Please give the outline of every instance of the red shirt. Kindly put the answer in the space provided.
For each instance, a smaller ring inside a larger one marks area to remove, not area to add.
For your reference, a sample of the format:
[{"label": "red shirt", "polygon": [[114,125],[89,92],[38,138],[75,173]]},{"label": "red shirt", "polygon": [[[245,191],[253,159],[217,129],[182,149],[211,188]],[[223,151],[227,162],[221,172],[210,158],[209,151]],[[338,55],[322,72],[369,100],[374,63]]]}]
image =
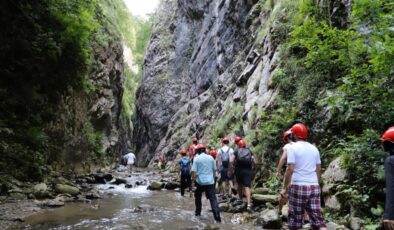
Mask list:
[{"label": "red shirt", "polygon": [[189,148],[190,155],[189,156],[190,159],[194,159],[195,150],[197,146],[196,144],[192,144]]}]

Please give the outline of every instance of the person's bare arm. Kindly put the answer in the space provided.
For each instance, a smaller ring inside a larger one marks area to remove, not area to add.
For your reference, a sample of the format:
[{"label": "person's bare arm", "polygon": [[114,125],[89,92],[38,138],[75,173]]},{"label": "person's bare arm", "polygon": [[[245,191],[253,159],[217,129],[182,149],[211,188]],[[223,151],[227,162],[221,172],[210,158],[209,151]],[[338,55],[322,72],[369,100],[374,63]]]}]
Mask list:
[{"label": "person's bare arm", "polygon": [[234,154],[230,156],[229,162],[228,173],[227,173],[230,178],[232,175],[234,162],[235,158]]},{"label": "person's bare arm", "polygon": [[287,150],[285,149],[283,149],[283,152],[281,157],[278,163],[278,164],[276,172],[276,173],[277,178],[280,174],[280,171],[286,162],[287,160]]},{"label": "person's bare arm", "polygon": [[316,172],[318,180],[319,185],[320,184],[321,178],[321,166],[322,165],[318,164],[316,166]]},{"label": "person's bare arm", "polygon": [[288,164],[288,166],[286,170],[285,177],[284,188],[283,188],[285,192],[286,193],[287,193],[287,189],[290,187],[291,183],[291,179],[294,172],[294,164]]},{"label": "person's bare arm", "polygon": [[193,171],[192,170],[191,177],[191,178],[193,184],[196,178],[196,173]]}]

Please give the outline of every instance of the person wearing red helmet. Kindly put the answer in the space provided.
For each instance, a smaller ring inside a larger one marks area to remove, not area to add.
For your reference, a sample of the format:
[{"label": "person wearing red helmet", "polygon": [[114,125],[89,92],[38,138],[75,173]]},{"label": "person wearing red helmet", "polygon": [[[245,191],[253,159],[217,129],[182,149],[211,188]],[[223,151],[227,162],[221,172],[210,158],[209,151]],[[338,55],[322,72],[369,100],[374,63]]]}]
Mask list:
[{"label": "person wearing red helmet", "polygon": [[287,157],[288,147],[289,149],[292,143],[290,136],[291,138],[291,132],[292,131],[288,130],[283,133],[283,140],[285,144],[283,148],[282,149],[282,154],[278,163],[276,171],[276,177],[278,177],[280,176],[280,172],[283,167],[285,164],[287,160]]},{"label": "person wearing red helmet", "polygon": [[228,137],[226,137],[222,139],[222,143],[223,145],[218,151],[217,160],[216,158],[217,166],[218,168],[220,173],[219,186],[221,194],[223,195],[228,192],[230,196],[233,188],[232,178],[228,176],[229,165],[230,159],[234,152],[234,150],[229,146],[230,140]]},{"label": "person wearing red helmet", "polygon": [[189,187],[189,192],[192,192],[191,173],[191,161],[187,156],[187,151],[185,150],[181,150],[180,153],[182,157],[178,162],[180,167],[180,173],[181,189],[180,187],[181,192],[181,196],[184,196],[184,192],[185,188]]},{"label": "person wearing red helmet", "polygon": [[384,164],[386,181],[386,195],[385,202],[384,223],[385,229],[394,229],[394,126],[386,130],[380,139],[382,143],[384,150],[390,154],[385,160]]},{"label": "person wearing red helmet", "polygon": [[234,138],[234,143],[237,147],[239,141],[242,140],[241,137],[237,136]]},{"label": "person wearing red helmet", "polygon": [[194,159],[191,171],[192,171],[192,180],[195,184],[196,188],[195,193],[195,207],[196,205],[195,213],[196,217],[201,215],[202,205],[201,200],[203,191],[205,193],[207,198],[210,202],[212,211],[214,218],[217,222],[221,222],[220,212],[217,201],[216,197],[215,186],[214,175],[216,171],[216,163],[212,156],[208,155],[205,150],[205,145],[199,144],[196,149],[198,154]]},{"label": "person wearing red helmet", "polygon": [[240,199],[243,200],[243,194],[245,194],[247,199],[247,207],[248,211],[251,211],[252,206],[251,193],[251,189],[250,191],[252,179],[254,173],[255,167],[254,157],[252,152],[246,147],[246,143],[243,139],[238,142],[238,147],[235,151],[230,160],[230,166],[229,173],[231,174],[234,168],[235,177],[238,185],[238,194]]},{"label": "person wearing red helmet", "polygon": [[198,139],[195,137],[193,137],[192,140],[192,144],[189,148],[189,157],[191,160],[192,163],[195,155],[195,151],[197,147],[198,143]]},{"label": "person wearing red helmet", "polygon": [[281,193],[281,196],[289,200],[289,208],[288,223],[289,229],[301,229],[303,225],[304,213],[306,209],[310,218],[310,224],[313,229],[326,229],[326,225],[320,207],[320,185],[321,165],[320,154],[317,148],[313,145],[306,141],[308,134],[306,126],[300,122],[291,127],[291,136],[294,142],[288,150],[287,163],[288,165],[286,170],[284,187]]}]

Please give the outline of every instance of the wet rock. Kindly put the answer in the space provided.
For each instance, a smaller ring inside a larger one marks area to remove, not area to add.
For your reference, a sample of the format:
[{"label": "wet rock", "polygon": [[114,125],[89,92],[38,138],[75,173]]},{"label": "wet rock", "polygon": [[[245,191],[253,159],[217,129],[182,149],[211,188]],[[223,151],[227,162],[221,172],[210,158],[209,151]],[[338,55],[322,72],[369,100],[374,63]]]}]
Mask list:
[{"label": "wet rock", "polygon": [[9,195],[10,198],[14,200],[26,200],[27,198],[26,194],[19,192],[11,192]]},{"label": "wet rock", "polygon": [[101,184],[105,184],[107,181],[111,181],[113,178],[114,177],[110,174],[100,173],[96,173],[98,174],[94,174],[93,176],[95,180],[95,183]]},{"label": "wet rock", "polygon": [[203,229],[206,230],[220,230],[220,227],[215,225],[208,225]]},{"label": "wet rock", "polygon": [[164,187],[165,189],[169,190],[173,190],[177,188],[180,188],[180,183],[176,182],[167,182]]},{"label": "wet rock", "polygon": [[270,189],[269,188],[260,187],[252,189],[252,194],[255,194],[266,195],[270,193]]},{"label": "wet rock", "polygon": [[33,194],[36,199],[42,199],[50,197],[50,193],[49,193],[47,185],[45,183],[41,183],[36,185],[33,187]]},{"label": "wet rock", "polygon": [[360,230],[363,224],[363,220],[361,218],[355,217],[350,217],[349,221],[349,225],[352,230]]},{"label": "wet rock", "polygon": [[86,194],[85,198],[86,196],[86,199],[100,199],[101,197],[98,191],[94,189],[90,191]]},{"label": "wet rock", "polygon": [[119,185],[122,184],[127,184],[127,180],[122,178],[117,178],[113,180],[112,179],[111,184]]},{"label": "wet rock", "polygon": [[55,186],[55,190],[57,193],[61,193],[68,194],[75,196],[79,194],[79,192],[80,192],[78,188],[73,186],[62,184],[56,184]]},{"label": "wet rock", "polygon": [[132,188],[134,186],[131,184],[127,184],[126,183],[125,188]]},{"label": "wet rock", "polygon": [[58,178],[54,179],[53,183],[56,184],[62,184],[67,185],[74,186],[74,185],[71,181],[66,179],[63,177],[56,177]]},{"label": "wet rock", "polygon": [[74,201],[74,197],[68,194],[59,194],[54,200],[61,202],[69,202]]},{"label": "wet rock", "polygon": [[336,224],[337,223],[332,222],[328,222],[327,224],[326,222],[327,228],[329,230],[343,230],[347,229],[345,226]]},{"label": "wet rock", "polygon": [[263,229],[281,229],[282,225],[282,222],[279,216],[279,214],[277,210],[268,209],[261,212],[261,213],[257,220],[257,221],[261,226],[262,224]]},{"label": "wet rock", "polygon": [[43,201],[38,203],[38,206],[44,208],[48,207],[49,208],[55,208],[59,207],[64,206],[64,202],[60,201],[55,199],[56,200],[49,200]]},{"label": "wet rock", "polygon": [[143,205],[138,205],[137,207],[132,209],[131,212],[137,213],[141,213],[152,212],[156,210],[155,208],[151,206],[146,204],[141,204]]},{"label": "wet rock", "polygon": [[228,203],[219,203],[218,207],[219,205],[219,210],[223,212],[227,212],[229,210],[230,206]]},{"label": "wet rock", "polygon": [[163,188],[164,184],[165,183],[155,181],[151,181],[150,184],[147,189],[150,190],[161,190]]},{"label": "wet rock", "polygon": [[252,197],[253,203],[256,204],[267,204],[265,203],[278,204],[279,202],[279,196],[277,195],[269,195],[253,194]]}]

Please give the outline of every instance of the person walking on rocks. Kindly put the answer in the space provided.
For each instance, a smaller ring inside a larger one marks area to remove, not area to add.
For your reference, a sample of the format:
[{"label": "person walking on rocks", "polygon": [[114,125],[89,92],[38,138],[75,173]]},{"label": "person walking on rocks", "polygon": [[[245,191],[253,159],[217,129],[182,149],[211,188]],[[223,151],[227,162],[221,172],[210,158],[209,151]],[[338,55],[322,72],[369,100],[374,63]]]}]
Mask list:
[{"label": "person walking on rocks", "polygon": [[233,187],[232,179],[233,178],[228,176],[233,174],[228,172],[229,168],[230,157],[234,155],[234,151],[229,145],[230,139],[226,137],[222,139],[222,143],[223,145],[218,151],[218,153],[216,161],[217,161],[217,166],[220,172],[220,176],[219,185],[222,195],[223,195],[228,192],[229,195],[231,195]]},{"label": "person walking on rocks", "polygon": [[290,148],[292,143],[291,140],[290,135],[291,137],[291,132],[292,131],[288,130],[283,133],[283,140],[285,144],[283,148],[282,149],[282,154],[278,163],[276,171],[276,177],[279,177],[281,173],[280,173],[287,160],[288,149]]},{"label": "person walking on rocks", "polygon": [[301,123],[291,126],[291,137],[294,142],[288,150],[287,162],[288,166],[285,175],[285,182],[284,187],[281,193],[281,196],[288,197],[289,205],[288,223],[289,229],[301,229],[303,225],[304,211],[306,210],[310,218],[310,224],[313,229],[326,229],[320,205],[320,186],[319,186],[321,171],[321,163],[320,154],[317,148],[313,145],[306,141],[307,137],[307,129],[305,125]]},{"label": "person walking on rocks", "polygon": [[385,160],[384,164],[386,181],[386,197],[385,204],[384,219],[384,223],[385,229],[394,230],[394,126],[386,130],[380,139],[382,143],[384,150],[390,154]]},{"label": "person walking on rocks", "polygon": [[186,156],[187,152],[186,150],[181,150],[181,152],[180,152],[182,157],[179,161],[180,171],[181,191],[181,196],[185,196],[184,195],[185,188],[189,188],[189,192],[193,191],[192,190],[191,177],[191,160]]},{"label": "person walking on rocks", "polygon": [[192,163],[193,161],[198,143],[198,139],[195,137],[193,137],[192,140],[192,144],[193,145],[189,146],[189,157],[191,160]]},{"label": "person walking on rocks", "polygon": [[238,194],[240,199],[243,200],[243,194],[245,194],[247,199],[247,207],[249,212],[252,207],[251,192],[251,184],[255,169],[255,165],[253,153],[246,147],[246,143],[243,139],[238,142],[238,147],[230,159],[230,163],[229,174],[234,170],[236,179],[238,186]]},{"label": "person walking on rocks", "polygon": [[127,162],[127,166],[129,169],[130,176],[132,173],[132,168],[135,162],[136,158],[135,154],[130,151],[125,155],[123,156],[125,157],[123,157],[126,162]]},{"label": "person walking on rocks", "polygon": [[195,213],[196,217],[201,215],[202,203],[201,204],[202,193],[205,192],[206,196],[210,202],[211,207],[214,218],[216,222],[221,222],[220,212],[219,209],[215,193],[214,174],[216,170],[216,165],[215,161],[212,156],[208,155],[205,151],[205,145],[199,144],[197,148],[198,154],[199,155],[195,156],[191,171],[192,171],[192,180],[195,184],[196,188],[195,193],[195,207],[196,205]]}]

